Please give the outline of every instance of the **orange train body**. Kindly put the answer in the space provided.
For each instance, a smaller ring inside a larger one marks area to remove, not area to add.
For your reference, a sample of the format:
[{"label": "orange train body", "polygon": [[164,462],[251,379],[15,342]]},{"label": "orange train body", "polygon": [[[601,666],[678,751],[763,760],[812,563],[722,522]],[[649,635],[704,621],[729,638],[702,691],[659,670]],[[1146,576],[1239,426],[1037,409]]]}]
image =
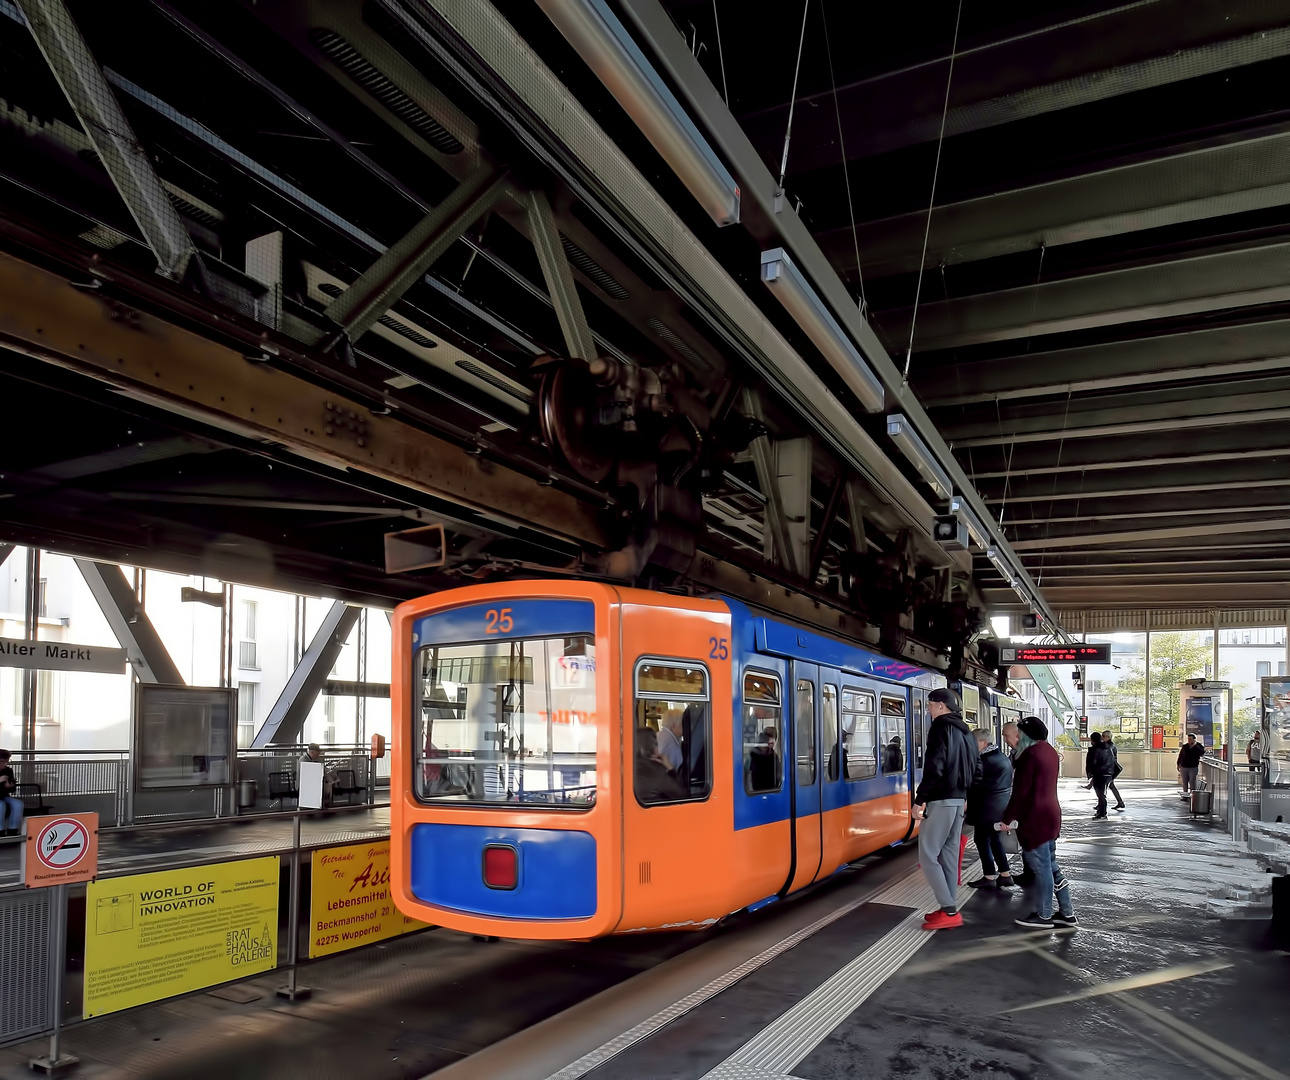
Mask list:
[{"label": "orange train body", "polygon": [[539,939],[582,939],[612,934],[707,926],[733,912],[781,900],[863,856],[912,836],[911,797],[921,771],[926,692],[946,681],[937,673],[777,621],[733,600],[685,598],[595,583],[515,582],[464,588],[401,604],[393,619],[391,814],[393,897],[410,917],[476,934]]}]

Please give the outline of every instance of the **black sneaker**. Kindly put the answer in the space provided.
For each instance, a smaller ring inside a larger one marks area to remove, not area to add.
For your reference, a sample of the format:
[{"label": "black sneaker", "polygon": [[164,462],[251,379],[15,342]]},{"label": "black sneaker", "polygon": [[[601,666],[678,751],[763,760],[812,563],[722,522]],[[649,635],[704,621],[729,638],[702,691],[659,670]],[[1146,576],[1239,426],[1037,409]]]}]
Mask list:
[{"label": "black sneaker", "polygon": [[995,879],[984,877],[980,877],[968,883],[970,888],[979,889],[992,889],[997,887]]},{"label": "black sneaker", "polygon": [[1077,916],[1073,914],[1069,916],[1064,916],[1057,912],[1052,918],[1053,925],[1058,928],[1078,928],[1079,924]]},{"label": "black sneaker", "polygon": [[1008,890],[1017,887],[1017,882],[1010,876],[1003,876],[1001,875],[996,884],[998,889]]},{"label": "black sneaker", "polygon": [[1024,918],[1018,918],[1014,920],[1017,925],[1025,928],[1042,930],[1047,929],[1051,930],[1055,928],[1055,922],[1051,919],[1045,919],[1040,917],[1037,912],[1033,912]]}]

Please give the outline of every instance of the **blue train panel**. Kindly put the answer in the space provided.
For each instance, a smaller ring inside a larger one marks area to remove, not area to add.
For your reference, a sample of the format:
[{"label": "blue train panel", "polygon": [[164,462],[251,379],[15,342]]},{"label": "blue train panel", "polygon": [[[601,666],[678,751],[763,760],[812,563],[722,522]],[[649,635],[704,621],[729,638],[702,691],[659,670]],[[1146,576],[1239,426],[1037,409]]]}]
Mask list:
[{"label": "blue train panel", "polygon": [[[593,917],[597,909],[596,844],[593,836],[580,830],[515,828],[431,823],[418,823],[411,833],[411,890],[423,902],[478,915],[523,919],[572,919]],[[483,868],[485,848],[500,844],[517,850],[517,881],[514,888],[500,889],[485,885]]]}]

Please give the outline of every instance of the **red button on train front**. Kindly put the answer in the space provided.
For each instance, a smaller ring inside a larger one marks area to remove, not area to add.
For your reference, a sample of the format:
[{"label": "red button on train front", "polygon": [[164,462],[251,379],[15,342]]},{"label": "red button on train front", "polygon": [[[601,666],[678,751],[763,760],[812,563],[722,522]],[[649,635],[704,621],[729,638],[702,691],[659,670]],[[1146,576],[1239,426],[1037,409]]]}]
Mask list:
[{"label": "red button on train front", "polygon": [[513,889],[517,886],[518,874],[517,852],[515,848],[505,845],[491,845],[484,848],[483,859],[483,880],[488,887],[496,889]]}]

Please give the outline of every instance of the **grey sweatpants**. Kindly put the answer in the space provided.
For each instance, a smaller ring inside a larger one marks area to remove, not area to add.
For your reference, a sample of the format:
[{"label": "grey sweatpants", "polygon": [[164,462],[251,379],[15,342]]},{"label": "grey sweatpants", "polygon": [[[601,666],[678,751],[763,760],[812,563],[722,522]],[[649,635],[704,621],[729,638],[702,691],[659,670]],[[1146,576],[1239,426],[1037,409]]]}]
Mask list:
[{"label": "grey sweatpants", "polygon": [[944,909],[957,910],[957,898],[961,835],[964,816],[964,800],[946,800],[929,802],[925,807],[925,816],[920,825],[919,838],[920,865],[938,903]]}]

